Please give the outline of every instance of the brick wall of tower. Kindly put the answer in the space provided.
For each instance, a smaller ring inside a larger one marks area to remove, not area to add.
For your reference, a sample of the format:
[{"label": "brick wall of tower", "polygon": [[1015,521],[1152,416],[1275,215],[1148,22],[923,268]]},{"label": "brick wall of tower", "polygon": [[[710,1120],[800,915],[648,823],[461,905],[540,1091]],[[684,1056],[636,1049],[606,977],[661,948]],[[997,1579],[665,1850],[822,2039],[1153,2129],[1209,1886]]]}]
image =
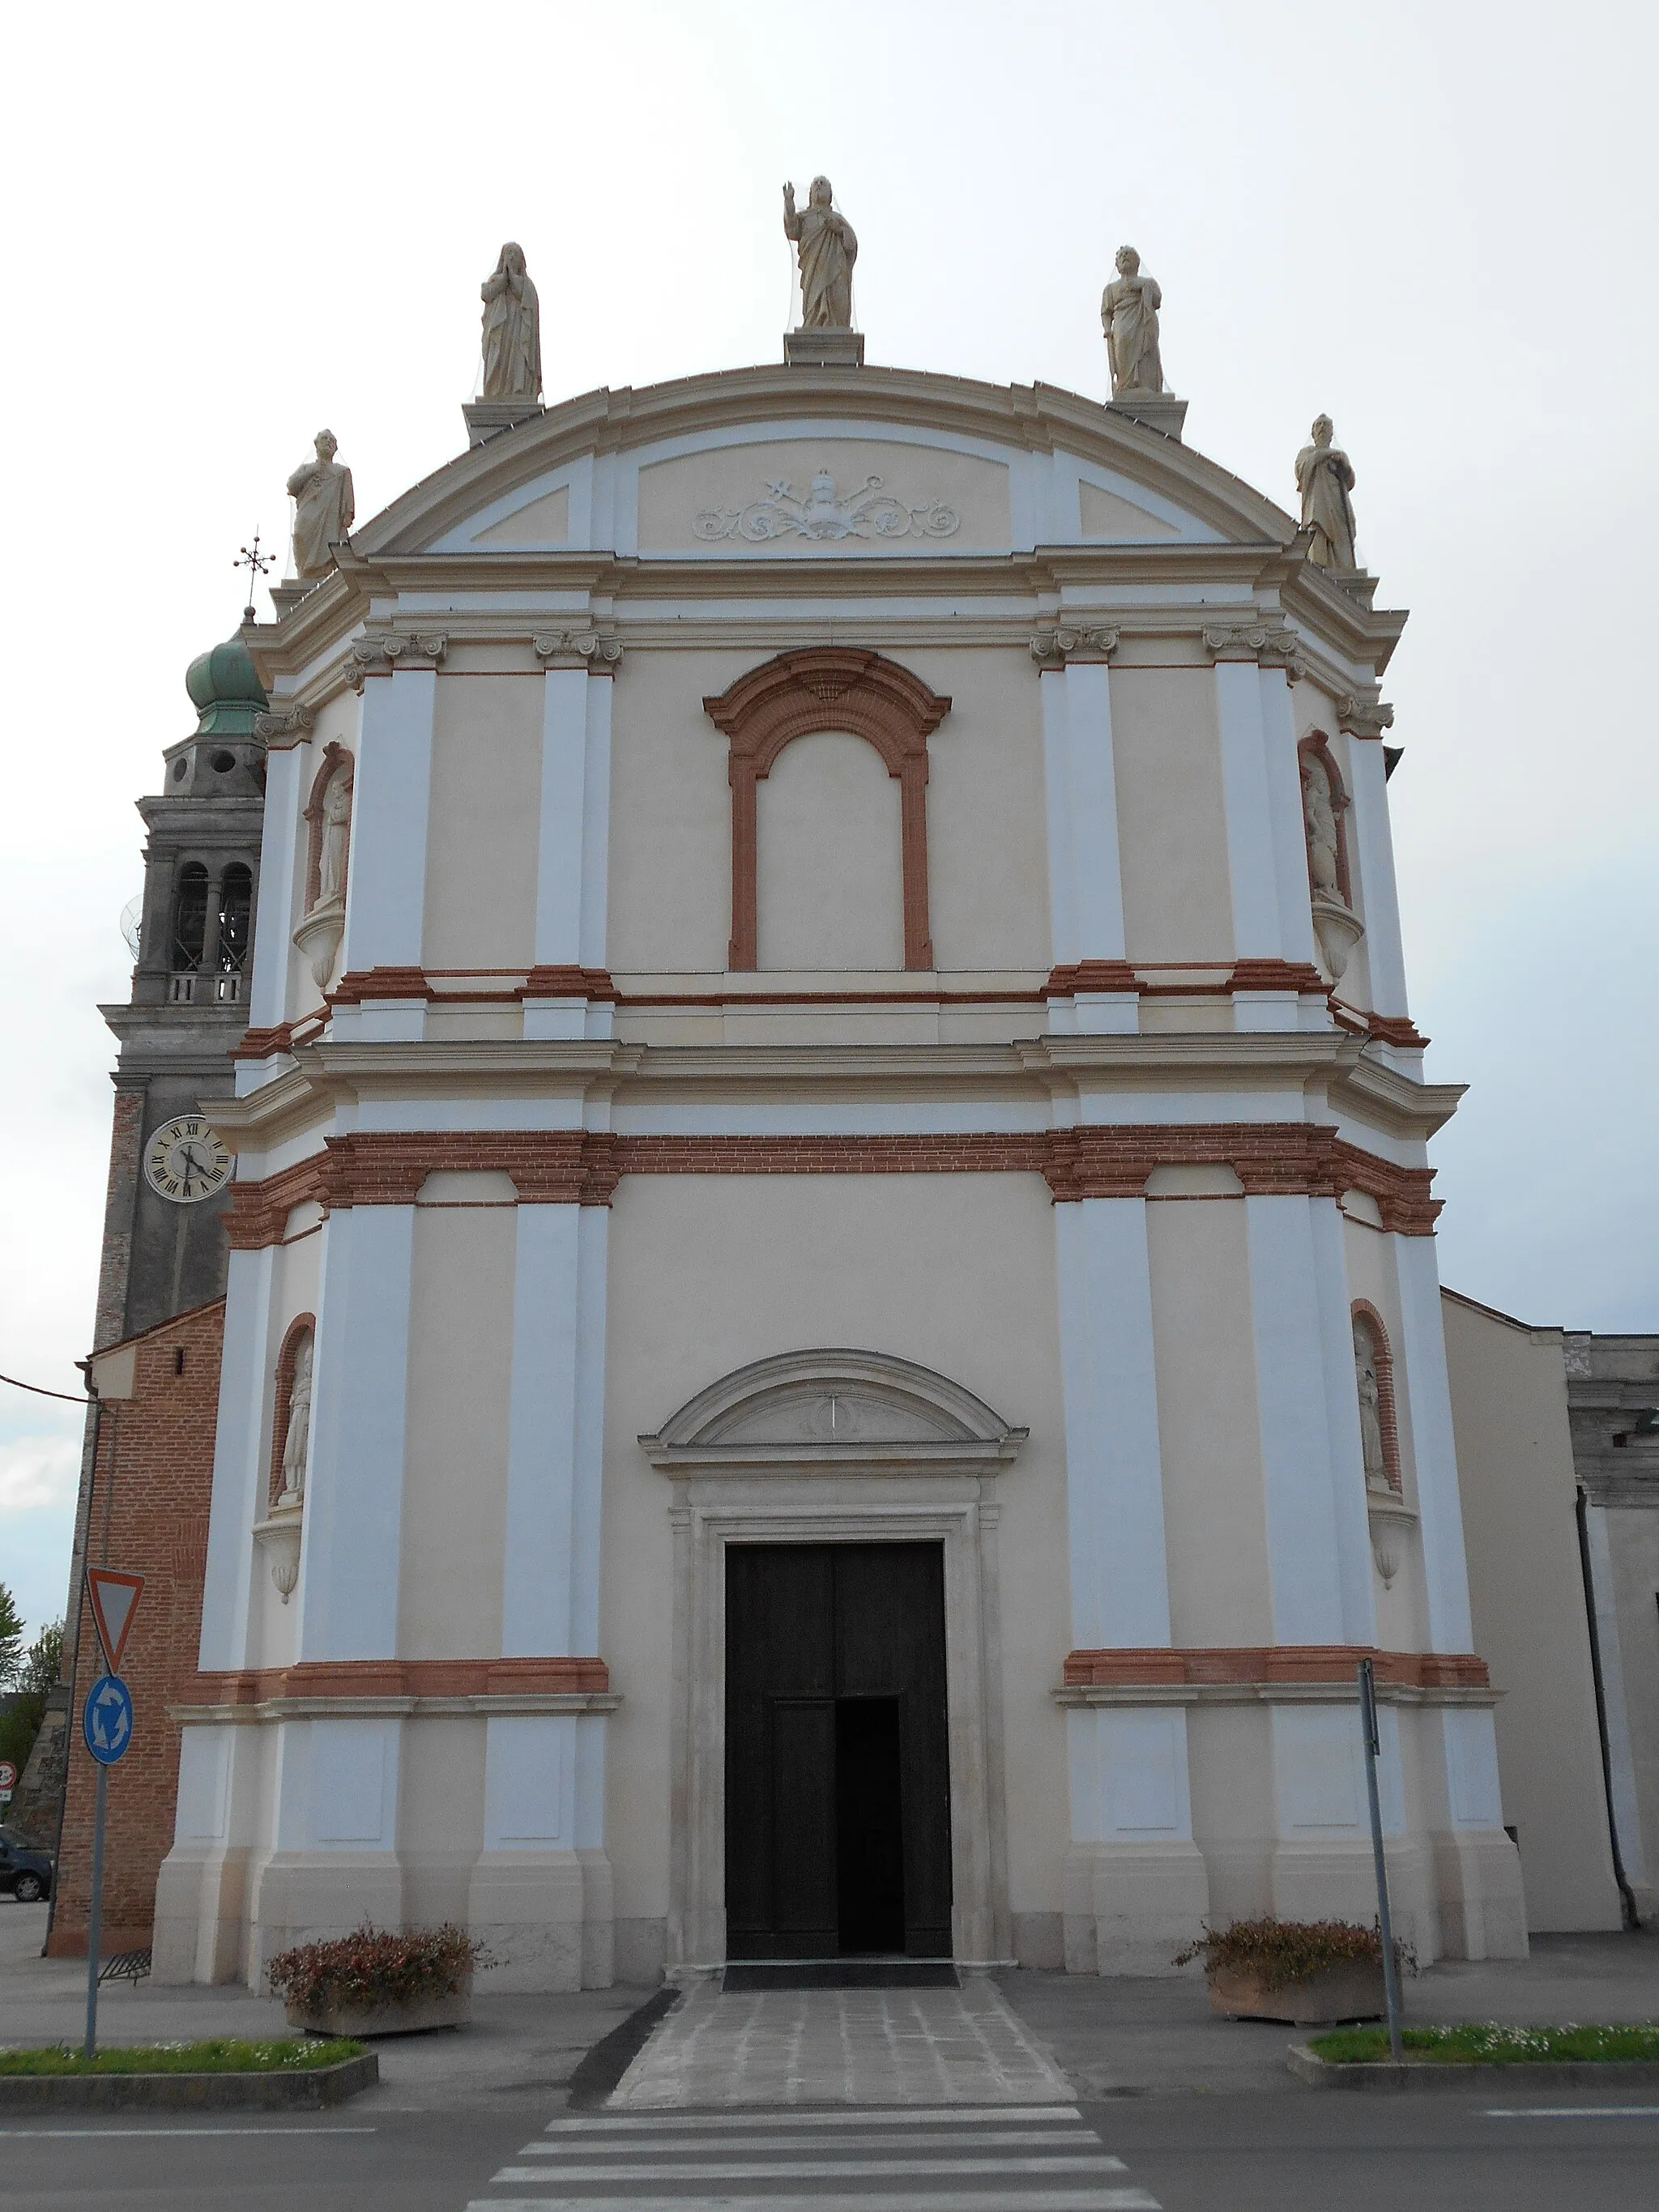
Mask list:
[{"label": "brick wall of tower", "polygon": [[[181,1732],[167,1713],[194,1680],[198,1649],[224,1316],[222,1299],[175,1317],[137,1340],[132,1395],[106,1401],[94,1477],[88,1540],[90,1560],[143,1574],[147,1580],[121,1666],[135,1704],[135,1738],[126,1756],[109,1771],[101,1949],[105,1954],[149,1945],[157,1873],[173,1840]],[[56,1956],[86,1956],[96,1768],[81,1738],[80,1708],[102,1663],[89,1609],[83,1602],[71,1723],[67,1791],[50,1952]]]},{"label": "brick wall of tower", "polygon": [[141,1163],[145,1095],[143,1089],[119,1086],[115,1091],[104,1234],[94,1328],[94,1350],[119,1340],[124,1333],[137,1183]]}]

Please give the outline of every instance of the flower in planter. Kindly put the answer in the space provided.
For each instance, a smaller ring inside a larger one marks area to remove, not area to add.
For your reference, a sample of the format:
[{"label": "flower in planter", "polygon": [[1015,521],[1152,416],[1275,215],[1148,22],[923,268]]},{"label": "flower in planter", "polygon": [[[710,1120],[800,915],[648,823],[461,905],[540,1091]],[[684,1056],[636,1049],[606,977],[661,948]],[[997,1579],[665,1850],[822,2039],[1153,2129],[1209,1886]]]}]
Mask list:
[{"label": "flower in planter", "polygon": [[[1172,1963],[1182,1966],[1201,1957],[1208,1976],[1231,1972],[1251,1975],[1268,1991],[1299,1984],[1328,1970],[1358,1965],[1382,1965],[1381,1927],[1332,1921],[1316,1923],[1285,1922],[1270,1915],[1254,1919],[1238,1920],[1218,1930],[1206,1927],[1200,1936],[1174,1956]],[[1415,1974],[1419,1969],[1414,1948],[1402,1939],[1395,1938],[1395,1969]]]},{"label": "flower in planter", "polygon": [[266,1969],[270,1987],[290,2003],[313,2014],[412,2004],[453,1996],[477,1970],[496,1963],[484,1944],[455,1924],[399,1932],[376,1929],[367,1923],[350,1936],[296,1947],[273,1956]]}]

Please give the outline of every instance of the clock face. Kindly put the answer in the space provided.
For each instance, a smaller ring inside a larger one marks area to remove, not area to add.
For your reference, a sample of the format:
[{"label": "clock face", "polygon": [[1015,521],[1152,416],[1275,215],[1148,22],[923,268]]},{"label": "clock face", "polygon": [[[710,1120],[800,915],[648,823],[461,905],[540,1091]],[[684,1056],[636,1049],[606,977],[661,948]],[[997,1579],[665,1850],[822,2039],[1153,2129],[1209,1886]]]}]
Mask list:
[{"label": "clock face", "polygon": [[228,1182],[233,1168],[232,1156],[205,1120],[198,1115],[179,1115],[155,1132],[145,1154],[144,1170],[148,1182],[163,1198],[178,1204],[191,1204],[212,1196]]}]

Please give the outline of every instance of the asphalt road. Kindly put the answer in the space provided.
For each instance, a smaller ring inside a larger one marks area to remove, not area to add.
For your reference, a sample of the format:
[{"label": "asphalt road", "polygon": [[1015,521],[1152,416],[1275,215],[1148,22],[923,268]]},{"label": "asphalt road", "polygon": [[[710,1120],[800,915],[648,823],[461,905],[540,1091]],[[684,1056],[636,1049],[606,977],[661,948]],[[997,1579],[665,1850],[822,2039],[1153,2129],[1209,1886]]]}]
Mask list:
[{"label": "asphalt road", "polygon": [[[951,2179],[943,2160],[992,2144],[968,2139],[1019,2124],[1018,2108],[958,2116],[969,2127],[910,2128],[895,2148],[890,2113],[842,2114],[824,2125],[798,2112],[702,2116],[656,2117],[653,2171],[635,2134],[622,2141],[586,2123],[549,2136],[553,2100],[513,2095],[472,2111],[205,2117],[29,2119],[10,2116],[0,2129],[0,2207],[6,2212],[459,2212],[528,2202],[547,2206],[724,2203],[751,2196],[778,2204],[926,2204],[1082,2212],[1131,2205],[1170,2212],[1659,2212],[1659,2100],[1611,2098],[1605,2112],[1583,2094],[1559,2098],[1560,2113],[1537,2097],[1506,2099],[1498,2081],[1489,2095],[1375,2096],[1311,2092],[1278,2096],[1155,2094],[1085,2104],[1082,2114],[1123,2169],[1106,2174],[1039,2171],[1042,2159],[999,2148],[992,2157],[1033,2171]],[[939,2171],[910,2179],[899,2158],[915,2152],[939,2158]],[[836,2175],[833,2160],[870,2150],[866,2129],[884,2130],[885,2146]],[[629,2164],[627,2176],[596,2178],[606,2158]],[[541,2168],[520,2180],[525,2155],[541,2151]],[[745,2158],[768,2175],[724,2171]]]}]

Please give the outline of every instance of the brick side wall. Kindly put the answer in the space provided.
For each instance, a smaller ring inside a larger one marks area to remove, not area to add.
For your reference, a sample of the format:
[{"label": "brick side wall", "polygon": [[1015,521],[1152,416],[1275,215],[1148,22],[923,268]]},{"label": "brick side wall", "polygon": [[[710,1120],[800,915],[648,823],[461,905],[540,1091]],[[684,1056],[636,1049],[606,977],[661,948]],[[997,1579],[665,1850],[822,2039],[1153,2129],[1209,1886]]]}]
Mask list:
[{"label": "brick side wall", "polygon": [[[101,1944],[105,1954],[149,1944],[157,1873],[173,1834],[180,1730],[167,1714],[196,1680],[224,1311],[222,1300],[176,1317],[138,1340],[133,1396],[107,1402],[94,1474],[89,1534],[90,1559],[143,1574],[147,1580],[123,1661],[123,1675],[133,1694],[136,1725],[132,1748],[109,1773]],[[68,1785],[50,1953],[59,1957],[86,1954],[96,1768],[81,1740],[79,1712],[102,1662],[88,1608],[83,1607],[70,1733]]]}]

